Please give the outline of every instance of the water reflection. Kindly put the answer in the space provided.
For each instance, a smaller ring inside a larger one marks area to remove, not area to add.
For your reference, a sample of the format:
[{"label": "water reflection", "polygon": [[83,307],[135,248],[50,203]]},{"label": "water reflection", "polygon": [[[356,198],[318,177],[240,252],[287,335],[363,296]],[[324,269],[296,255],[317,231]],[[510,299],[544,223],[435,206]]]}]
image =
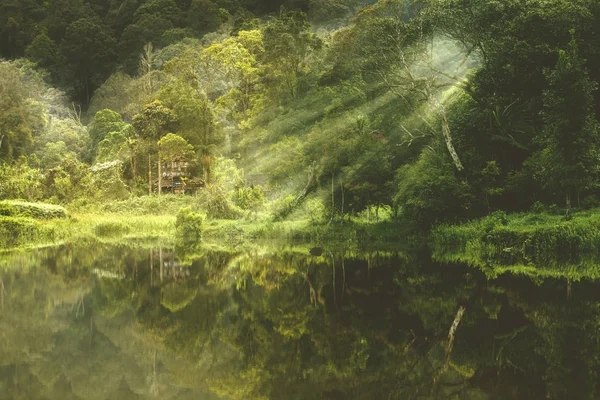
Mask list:
[{"label": "water reflection", "polygon": [[398,399],[593,399],[599,395],[600,298],[597,284],[591,280],[569,281],[570,295],[565,290],[565,280],[504,274],[492,280],[479,270],[460,264],[433,262],[427,253],[312,251],[308,248],[273,249],[265,246],[246,251],[146,248],[95,244],[44,249],[25,253],[5,254],[0,257],[0,394],[9,399],[219,399]]}]

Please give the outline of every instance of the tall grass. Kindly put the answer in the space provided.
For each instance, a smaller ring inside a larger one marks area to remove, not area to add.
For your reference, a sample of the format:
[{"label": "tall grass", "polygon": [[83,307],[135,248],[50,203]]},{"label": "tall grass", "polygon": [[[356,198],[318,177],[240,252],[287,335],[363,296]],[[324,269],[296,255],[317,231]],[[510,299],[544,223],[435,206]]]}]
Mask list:
[{"label": "tall grass", "polygon": [[576,213],[571,219],[555,215],[526,213],[507,216],[495,215],[460,225],[441,225],[432,230],[430,240],[434,258],[442,261],[463,262],[482,267],[492,268],[496,274],[511,268],[515,271],[531,273],[533,268],[540,270],[553,271],[551,275],[557,273],[567,273],[573,276],[597,276],[600,264],[600,212],[596,211]]}]

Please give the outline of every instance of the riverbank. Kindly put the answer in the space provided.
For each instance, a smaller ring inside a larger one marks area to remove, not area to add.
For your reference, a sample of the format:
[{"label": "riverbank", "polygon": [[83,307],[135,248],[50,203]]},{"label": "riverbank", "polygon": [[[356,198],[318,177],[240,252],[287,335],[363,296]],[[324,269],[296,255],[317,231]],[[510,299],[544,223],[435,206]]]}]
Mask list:
[{"label": "riverbank", "polygon": [[[96,241],[112,243],[153,241],[173,246],[175,244],[176,216],[180,206],[189,206],[189,201],[170,203],[158,198],[148,198],[152,202],[159,202],[163,204],[147,204],[148,202],[137,204],[107,204],[102,207],[80,207],[68,212],[63,208],[64,212],[60,216],[46,217],[29,213],[13,213],[9,215],[0,215],[0,249],[30,248],[85,241]],[[264,240],[302,241],[317,244],[327,243],[329,247],[344,244],[367,247],[371,244],[382,243],[416,241],[408,225],[389,220],[373,222],[358,218],[335,219],[318,223],[308,219],[300,219],[275,221],[267,215],[250,218],[230,219],[208,218],[201,208],[193,207],[194,211],[203,214],[202,235],[202,242],[217,242],[224,246],[236,247],[248,242]],[[28,203],[33,207],[43,208],[49,206],[44,204]]]},{"label": "riverbank", "polygon": [[435,260],[447,262],[463,262],[486,269],[493,275],[501,273],[507,268],[531,275],[533,269],[539,270],[539,265],[551,273],[570,274],[575,278],[584,272],[589,277],[589,268],[596,270],[597,262],[600,252],[600,209],[572,213],[570,217],[547,213],[528,213],[506,214],[499,212],[484,218],[467,222],[459,225],[440,225],[432,230],[429,241]]}]

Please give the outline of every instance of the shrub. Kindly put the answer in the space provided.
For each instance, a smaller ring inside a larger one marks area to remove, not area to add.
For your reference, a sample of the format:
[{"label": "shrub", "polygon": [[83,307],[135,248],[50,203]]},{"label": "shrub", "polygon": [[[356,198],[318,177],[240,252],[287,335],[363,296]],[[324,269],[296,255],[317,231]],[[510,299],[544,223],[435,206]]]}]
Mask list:
[{"label": "shrub", "polygon": [[296,197],[290,194],[286,196],[279,199],[274,202],[273,207],[273,216],[275,221],[285,219],[293,210],[296,203]]},{"label": "shrub", "polygon": [[235,219],[239,218],[243,216],[243,211],[230,201],[229,197],[222,185],[215,184],[207,186],[201,193],[199,197],[203,201],[210,218]]},{"label": "shrub", "polygon": [[530,208],[531,212],[536,213],[542,213],[546,211],[546,206],[541,202],[540,201],[536,201]]},{"label": "shrub", "polygon": [[192,212],[190,207],[184,207],[179,210],[176,217],[176,239],[182,241],[185,243],[191,243],[199,241],[201,238],[202,225],[203,219],[200,214]]},{"label": "shrub", "polygon": [[29,242],[29,243],[47,239],[48,240],[52,240],[54,236],[54,230],[43,227],[39,222],[31,219],[19,217],[12,217],[0,216],[0,248],[9,248],[18,246]]},{"label": "shrub", "polygon": [[41,203],[32,203],[16,201],[11,201],[7,200],[7,201],[0,202],[0,215],[18,217],[16,216],[29,217],[39,219],[67,218],[67,213],[65,208],[61,206]]}]

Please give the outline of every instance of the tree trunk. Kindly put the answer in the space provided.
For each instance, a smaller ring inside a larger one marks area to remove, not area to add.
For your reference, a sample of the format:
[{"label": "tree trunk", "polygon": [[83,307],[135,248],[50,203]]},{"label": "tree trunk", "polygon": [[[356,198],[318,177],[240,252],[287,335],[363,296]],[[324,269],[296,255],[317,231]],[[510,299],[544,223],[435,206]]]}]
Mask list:
[{"label": "tree trunk", "polygon": [[344,189],[343,182],[340,182],[341,194],[341,217],[343,221],[344,219]]},{"label": "tree trunk", "polygon": [[466,310],[466,308],[461,305],[456,313],[455,318],[449,330],[448,337],[448,342],[446,347],[445,352],[444,362],[442,366],[435,375],[433,380],[435,386],[431,389],[434,389],[438,382],[441,375],[448,369],[450,362],[450,358],[454,343],[455,339],[455,335],[459,325]]},{"label": "tree trunk", "polygon": [[296,197],[295,202],[296,205],[302,202],[312,190],[314,188],[314,184],[316,171],[316,162],[313,161],[313,162],[310,168],[309,167],[309,172],[307,182],[302,192]]},{"label": "tree trunk", "polygon": [[171,172],[170,176],[171,182],[172,192],[175,193],[174,178],[174,162],[172,159],[171,164]]},{"label": "tree trunk", "polygon": [[162,191],[162,161],[159,154],[158,161],[158,194],[161,195]]},{"label": "tree trunk", "polygon": [[151,160],[151,156],[149,153],[148,158],[148,186],[149,184],[148,191],[150,197],[152,194],[152,175]]},{"label": "tree trunk", "polygon": [[132,172],[134,180],[137,175],[137,170],[136,166],[135,153],[132,157]]},{"label": "tree trunk", "polygon": [[330,220],[328,224],[332,222],[334,218],[335,212],[334,206],[335,206],[334,187],[334,171],[332,171],[331,186],[331,191],[332,201],[331,210],[332,214]]},{"label": "tree trunk", "polygon": [[438,111],[440,115],[442,124],[442,131],[446,145],[454,164],[458,171],[464,170],[464,168],[452,142],[451,130],[449,124],[445,107],[435,98],[433,94],[429,94],[429,99],[432,104]]},{"label": "tree trunk", "polygon": [[569,216],[570,216],[571,212],[571,196],[569,191],[566,195],[566,203],[567,211],[566,215]]}]

